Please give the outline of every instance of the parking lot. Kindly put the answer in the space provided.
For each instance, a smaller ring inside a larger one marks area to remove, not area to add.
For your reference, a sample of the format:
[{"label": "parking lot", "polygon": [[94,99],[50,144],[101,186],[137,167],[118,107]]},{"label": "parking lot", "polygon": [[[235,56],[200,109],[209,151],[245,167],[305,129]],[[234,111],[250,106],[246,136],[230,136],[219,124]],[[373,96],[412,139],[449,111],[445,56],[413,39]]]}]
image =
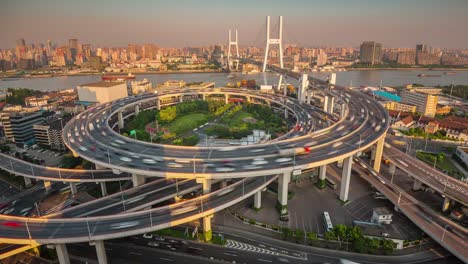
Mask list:
[{"label": "parking lot", "polygon": [[349,202],[343,205],[339,198],[341,170],[334,165],[327,166],[327,176],[334,180],[339,185],[334,190],[328,187],[322,190],[316,188],[314,180],[305,180],[299,183],[290,182],[288,190],[294,192],[294,196],[288,201],[289,218],[289,222],[283,222],[279,220],[279,214],[276,208],[277,200],[277,195],[269,191],[262,192],[262,209],[258,212],[250,208],[253,203],[253,197],[230,208],[246,218],[273,225],[286,226],[292,229],[301,229],[307,232],[314,232],[318,234],[323,234],[326,232],[323,221],[323,212],[328,211],[333,225],[339,224],[352,225],[354,220],[363,221],[369,221],[372,215],[373,209],[379,207],[387,207],[393,214],[393,218],[392,229],[406,239],[416,238],[421,234],[420,230],[403,215],[393,210],[394,206],[387,199],[378,199],[374,198],[375,190],[364,180],[357,175],[353,173],[351,179],[349,194]]},{"label": "parking lot", "polygon": [[34,149],[30,148],[25,150],[20,148],[16,148],[14,146],[10,145],[11,149],[14,151],[15,149],[19,152],[26,153],[32,158],[34,159],[35,158],[44,160],[44,165],[49,166],[57,166],[59,165],[63,155],[63,153],[53,150],[48,150],[40,148],[41,147]]}]

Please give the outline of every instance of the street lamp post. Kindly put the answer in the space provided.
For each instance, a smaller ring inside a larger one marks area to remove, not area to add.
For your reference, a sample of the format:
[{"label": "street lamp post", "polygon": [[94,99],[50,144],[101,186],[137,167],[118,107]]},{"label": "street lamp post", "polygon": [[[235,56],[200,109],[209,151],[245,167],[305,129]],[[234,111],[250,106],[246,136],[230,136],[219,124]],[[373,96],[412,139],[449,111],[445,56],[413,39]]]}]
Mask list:
[{"label": "street lamp post", "polygon": [[399,205],[401,198],[402,192],[400,191],[397,203],[397,205]]},{"label": "street lamp post", "polygon": [[443,242],[447,227],[449,227],[448,223],[444,228],[443,233],[441,238],[441,242]]},{"label": "street lamp post", "polygon": [[34,204],[38,213],[38,216],[41,217],[41,213],[37,203],[36,201]]}]

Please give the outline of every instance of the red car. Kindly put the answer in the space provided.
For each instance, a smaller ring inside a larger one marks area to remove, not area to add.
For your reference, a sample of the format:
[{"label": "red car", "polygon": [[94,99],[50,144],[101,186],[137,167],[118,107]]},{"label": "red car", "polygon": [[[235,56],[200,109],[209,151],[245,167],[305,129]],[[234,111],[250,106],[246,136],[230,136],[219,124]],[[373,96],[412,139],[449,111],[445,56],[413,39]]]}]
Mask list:
[{"label": "red car", "polygon": [[22,226],[22,224],[17,222],[12,221],[8,221],[1,224],[5,225],[3,226],[12,227],[18,227]]}]

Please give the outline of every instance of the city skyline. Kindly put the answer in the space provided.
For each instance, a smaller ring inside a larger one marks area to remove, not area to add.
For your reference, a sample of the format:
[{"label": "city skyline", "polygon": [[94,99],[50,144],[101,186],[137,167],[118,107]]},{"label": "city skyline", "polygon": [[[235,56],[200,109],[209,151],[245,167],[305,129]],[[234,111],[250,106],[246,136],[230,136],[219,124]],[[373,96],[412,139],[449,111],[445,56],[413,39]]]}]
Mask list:
[{"label": "city skyline", "polygon": [[239,29],[239,46],[262,46],[265,38],[264,24],[266,15],[272,15],[272,26],[276,25],[278,15],[284,15],[284,42],[304,46],[334,46],[357,47],[364,40],[375,40],[382,43],[384,47],[413,47],[417,43],[426,43],[431,46],[445,48],[461,48],[468,47],[468,35],[464,34],[464,29],[456,25],[468,24],[466,13],[468,9],[468,3],[461,1],[452,1],[448,4],[441,1],[413,1],[409,3],[402,1],[387,3],[383,1],[368,1],[362,0],[351,3],[339,1],[329,1],[325,4],[314,1],[294,1],[293,5],[277,1],[272,1],[268,3],[241,1],[220,4],[212,0],[198,1],[157,2],[139,1],[135,4],[116,1],[105,1],[92,4],[88,1],[77,3],[69,1],[57,3],[51,0],[38,3],[30,1],[9,1],[0,10],[0,49],[13,48],[18,38],[25,38],[27,43],[46,43],[47,39],[59,43],[64,43],[71,38],[79,38],[81,43],[90,43],[97,46],[123,47],[130,43],[153,43],[163,47],[205,46],[215,44],[224,44],[227,40],[228,28]]}]

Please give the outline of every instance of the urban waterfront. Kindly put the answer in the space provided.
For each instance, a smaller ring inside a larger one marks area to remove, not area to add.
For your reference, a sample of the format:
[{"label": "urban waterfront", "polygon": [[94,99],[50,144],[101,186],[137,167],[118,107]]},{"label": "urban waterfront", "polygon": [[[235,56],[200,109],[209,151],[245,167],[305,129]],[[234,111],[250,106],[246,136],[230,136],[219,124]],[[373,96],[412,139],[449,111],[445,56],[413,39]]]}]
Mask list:
[{"label": "urban waterfront", "polygon": [[[458,71],[454,74],[445,74],[446,70],[359,70],[355,71],[337,72],[337,84],[342,85],[350,85],[351,81],[353,86],[378,86],[382,80],[383,86],[398,86],[411,83],[419,83],[429,86],[454,84],[459,85],[468,84],[468,71]],[[138,80],[145,78],[152,82],[155,85],[170,80],[183,80],[187,82],[215,82],[216,86],[223,86],[229,83],[233,83],[245,79],[255,79],[258,84],[277,84],[278,80],[278,74],[274,73],[244,74],[238,73],[175,73],[171,74],[141,74],[136,76]],[[47,78],[32,78],[2,79],[0,82],[0,89],[13,88],[26,88],[44,91],[53,91],[65,89],[74,88],[78,85],[83,84],[100,81],[102,75],[84,75],[82,76],[62,76]],[[326,79],[330,72],[312,72],[311,75],[321,79]],[[417,74],[422,74],[441,75],[436,77],[418,77]],[[295,85],[295,81],[288,81]]]}]

